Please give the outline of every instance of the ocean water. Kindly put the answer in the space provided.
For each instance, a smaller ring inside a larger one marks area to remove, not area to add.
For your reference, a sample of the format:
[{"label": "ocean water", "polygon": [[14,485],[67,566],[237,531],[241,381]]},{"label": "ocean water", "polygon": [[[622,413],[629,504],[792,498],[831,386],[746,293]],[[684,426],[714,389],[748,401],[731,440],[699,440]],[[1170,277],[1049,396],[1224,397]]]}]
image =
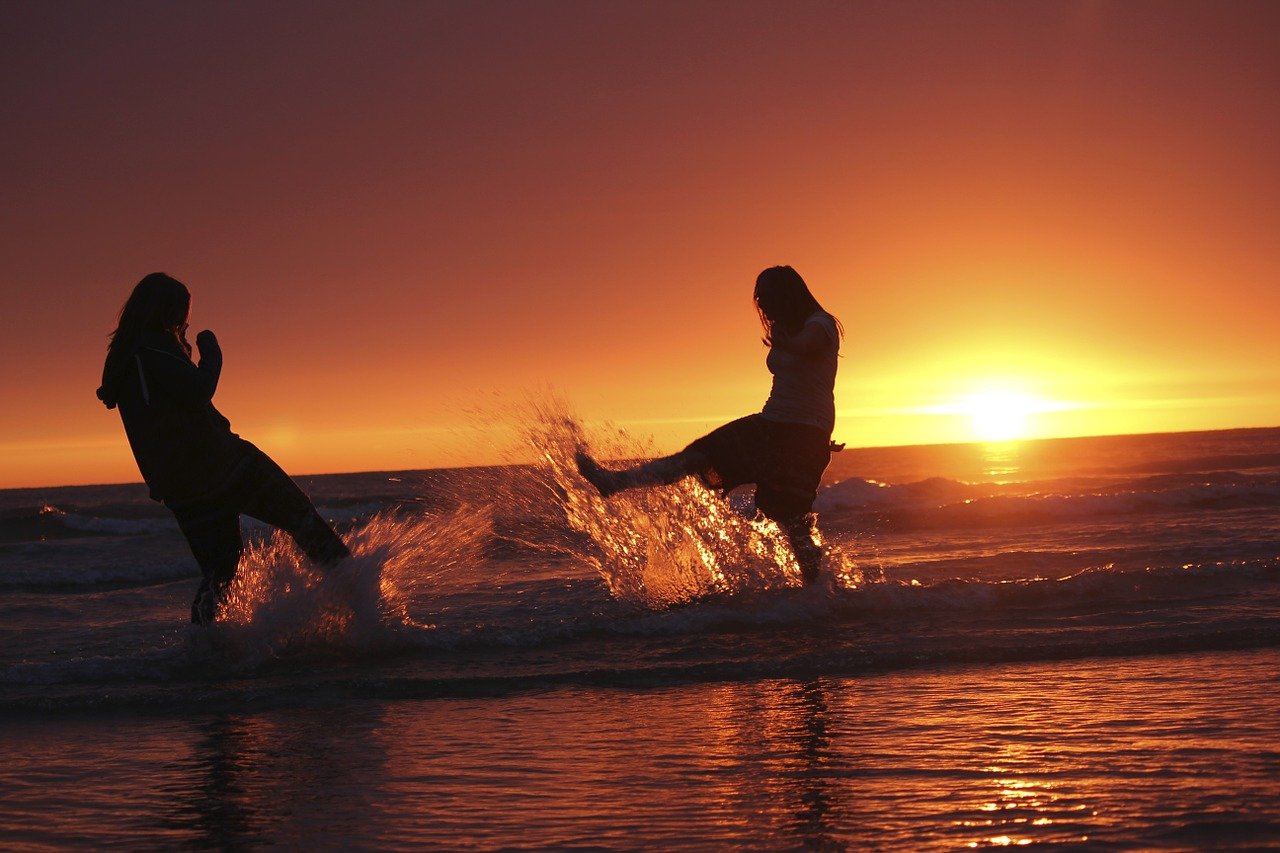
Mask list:
[{"label": "ocean water", "polygon": [[601,500],[570,468],[575,445],[614,460],[646,455],[644,444],[617,430],[589,430],[551,404],[528,415],[532,465],[298,478],[352,544],[354,556],[326,574],[307,565],[284,538],[246,522],[253,545],[215,627],[184,624],[199,573],[170,517],[136,485],[0,491],[0,848],[430,848],[939,849],[1050,844],[1068,849],[1255,849],[1280,847],[1280,429],[847,451],[834,456],[817,504],[826,553],[822,582],[806,588],[778,529],[753,517],[750,493],[720,499],[693,482]]}]

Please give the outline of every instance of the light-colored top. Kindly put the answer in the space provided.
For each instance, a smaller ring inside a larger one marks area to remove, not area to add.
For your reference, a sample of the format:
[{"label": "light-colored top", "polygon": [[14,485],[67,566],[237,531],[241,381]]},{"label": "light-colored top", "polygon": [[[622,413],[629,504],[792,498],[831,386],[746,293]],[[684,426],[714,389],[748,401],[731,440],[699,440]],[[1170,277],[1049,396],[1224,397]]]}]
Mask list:
[{"label": "light-colored top", "polygon": [[781,344],[770,348],[766,361],[767,367],[773,375],[772,388],[761,414],[771,420],[817,426],[830,433],[835,427],[834,387],[839,349],[839,334],[834,318],[825,312],[817,311],[806,320],[804,329],[816,324],[824,334],[818,337],[823,342],[817,351],[804,354],[788,350]]}]

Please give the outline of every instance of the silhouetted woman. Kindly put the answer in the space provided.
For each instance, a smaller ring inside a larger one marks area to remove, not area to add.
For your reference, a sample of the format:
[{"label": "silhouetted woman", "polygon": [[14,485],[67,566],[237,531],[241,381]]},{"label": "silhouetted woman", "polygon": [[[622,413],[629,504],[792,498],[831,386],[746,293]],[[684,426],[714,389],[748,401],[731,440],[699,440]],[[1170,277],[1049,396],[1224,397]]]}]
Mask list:
[{"label": "silhouetted woman", "polygon": [[814,518],[811,513],[820,479],[836,446],[830,442],[835,416],[833,391],[842,329],[836,318],[822,309],[799,274],[788,265],[765,269],[756,280],[754,299],[769,350],[766,363],[773,376],[772,390],[761,412],[731,422],[698,439],[679,452],[620,472],[604,469],[584,453],[577,454],[578,470],[606,497],[625,489],[673,483],[689,475],[698,475],[709,487],[729,491],[743,484],[756,484],[756,509],[779,524],[788,535],[807,583],[818,578],[821,554],[812,537]]},{"label": "silhouetted woman", "polygon": [[139,282],[123,307],[109,345],[98,397],[110,409],[118,406],[129,443],[152,498],[163,502],[173,513],[204,576],[191,608],[191,621],[205,625],[213,620],[219,600],[234,577],[243,549],[239,518],[241,512],[288,532],[312,561],[329,566],[350,552],[295,483],[266,454],[231,431],[229,422],[212,404],[222,365],[222,354],[214,334],[206,329],[196,336],[200,360],[194,364],[186,337],[191,301],[187,287],[164,273],[150,273]]}]

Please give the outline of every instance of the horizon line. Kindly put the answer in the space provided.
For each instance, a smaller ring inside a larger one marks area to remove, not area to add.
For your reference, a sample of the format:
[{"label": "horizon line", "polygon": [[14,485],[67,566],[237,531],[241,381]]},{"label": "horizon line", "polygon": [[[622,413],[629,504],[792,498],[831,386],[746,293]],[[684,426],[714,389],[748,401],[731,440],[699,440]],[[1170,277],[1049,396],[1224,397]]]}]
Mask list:
[{"label": "horizon line", "polygon": [[[935,448],[977,446],[1007,446],[1059,441],[1070,441],[1125,437],[1136,438],[1152,436],[1189,435],[1238,432],[1280,430],[1280,424],[1262,426],[1244,426],[1209,429],[1120,432],[1078,435],[1050,436],[999,441],[938,442],[919,444],[892,444],[845,447],[843,452],[912,448]],[[485,463],[417,468],[398,468],[294,473],[292,477],[325,477],[419,473],[423,472],[524,467],[534,465],[533,461],[521,462]],[[132,481],[49,484],[30,486],[0,486],[0,492],[34,491],[56,489],[121,487],[126,486],[145,486],[141,478]]]}]

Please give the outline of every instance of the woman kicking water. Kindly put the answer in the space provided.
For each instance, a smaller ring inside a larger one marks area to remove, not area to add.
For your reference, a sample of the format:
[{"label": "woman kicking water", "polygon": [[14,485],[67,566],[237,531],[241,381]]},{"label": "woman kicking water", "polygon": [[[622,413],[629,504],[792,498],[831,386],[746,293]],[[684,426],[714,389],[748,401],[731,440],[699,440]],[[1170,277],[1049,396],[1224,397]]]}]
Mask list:
[{"label": "woman kicking water", "polygon": [[204,576],[191,608],[192,623],[207,624],[214,619],[218,602],[234,577],[244,547],[238,517],[243,513],[286,531],[312,561],[326,567],[349,555],[348,549],[296,484],[266,454],[231,431],[229,422],[212,404],[222,365],[222,353],[213,332],[206,330],[196,335],[199,363],[191,361],[192,346],[186,340],[191,298],[185,285],[163,273],[151,273],[137,284],[121,311],[109,345],[98,396],[109,409],[118,407],[129,443],[152,498],[163,502],[173,513]]},{"label": "woman kicking water", "polygon": [[575,456],[579,472],[606,498],[622,490],[670,483],[697,474],[709,487],[729,491],[743,484],[756,484],[756,509],[778,523],[787,534],[807,583],[819,575],[821,552],[814,541],[812,505],[831,452],[841,447],[830,443],[835,417],[833,392],[842,327],[836,318],[822,309],[799,274],[788,265],[765,269],[756,280],[754,299],[764,331],[763,343],[770,348],[765,364],[773,375],[772,389],[762,411],[731,422],[694,441],[679,453],[621,471],[607,470],[581,451]]}]

